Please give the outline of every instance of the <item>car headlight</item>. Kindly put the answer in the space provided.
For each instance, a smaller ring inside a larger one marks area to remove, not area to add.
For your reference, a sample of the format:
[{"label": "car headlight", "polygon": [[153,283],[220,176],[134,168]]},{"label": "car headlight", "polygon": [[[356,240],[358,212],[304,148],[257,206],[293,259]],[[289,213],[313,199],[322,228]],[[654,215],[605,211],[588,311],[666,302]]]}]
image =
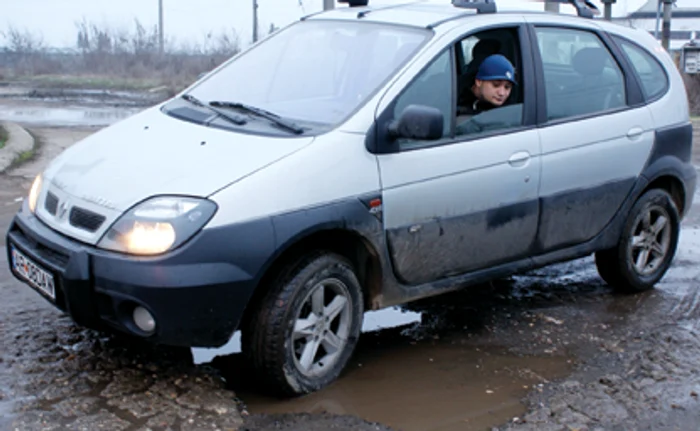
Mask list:
[{"label": "car headlight", "polygon": [[157,255],[176,248],[188,240],[208,222],[217,210],[217,204],[207,199],[184,197],[155,197],[137,205],[118,219],[110,228],[100,241],[98,247],[105,249],[137,255]]},{"label": "car headlight", "polygon": [[28,195],[28,206],[31,212],[35,213],[36,208],[42,185],[42,175],[40,174],[36,176],[33,182]]}]

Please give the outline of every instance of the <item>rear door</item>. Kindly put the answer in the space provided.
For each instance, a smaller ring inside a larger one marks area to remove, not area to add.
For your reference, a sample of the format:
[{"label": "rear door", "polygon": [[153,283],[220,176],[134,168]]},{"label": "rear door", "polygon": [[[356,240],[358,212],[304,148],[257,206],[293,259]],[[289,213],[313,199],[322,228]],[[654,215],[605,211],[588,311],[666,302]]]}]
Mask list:
[{"label": "rear door", "polygon": [[539,99],[544,108],[539,114],[542,149],[541,198],[541,218],[538,240],[539,251],[552,251],[590,240],[608,224],[632,189],[645,164],[654,140],[653,122],[649,110],[641,102],[637,83],[623,72],[625,66],[615,57],[616,49],[604,35],[597,32],[594,27],[555,26],[535,23],[531,30],[534,45],[540,92]]}]

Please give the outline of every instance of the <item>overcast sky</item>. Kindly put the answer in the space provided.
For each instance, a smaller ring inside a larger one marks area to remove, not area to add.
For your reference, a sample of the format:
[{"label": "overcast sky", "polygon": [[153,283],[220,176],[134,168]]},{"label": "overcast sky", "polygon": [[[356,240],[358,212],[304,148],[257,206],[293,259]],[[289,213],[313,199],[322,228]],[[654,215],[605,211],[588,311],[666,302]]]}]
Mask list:
[{"label": "overcast sky", "polygon": [[[59,47],[75,47],[77,33],[75,23],[83,19],[109,27],[133,30],[135,17],[144,25],[151,27],[158,23],[158,0],[0,0],[0,32],[10,26],[41,35],[48,45]],[[208,32],[218,33],[235,29],[241,38],[241,42],[245,45],[252,39],[252,0],[163,0],[166,37],[174,37],[177,41],[201,42]],[[279,27],[287,24],[306,14],[322,10],[323,0],[258,0],[261,31],[266,32],[272,22]],[[646,0],[619,0],[613,8],[614,15],[626,14],[627,9],[643,5]],[[369,0],[373,3],[401,3],[407,0]],[[446,4],[452,0],[443,0]],[[593,0],[599,4],[601,0]]]}]

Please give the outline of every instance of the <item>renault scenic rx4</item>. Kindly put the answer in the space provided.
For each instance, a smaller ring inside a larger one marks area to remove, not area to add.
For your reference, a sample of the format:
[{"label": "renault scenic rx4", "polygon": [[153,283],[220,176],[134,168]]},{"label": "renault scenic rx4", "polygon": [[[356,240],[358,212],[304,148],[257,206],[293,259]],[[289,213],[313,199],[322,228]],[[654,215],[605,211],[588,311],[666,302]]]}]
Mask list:
[{"label": "renault scenic rx4", "polygon": [[[676,250],[681,220],[691,206],[697,177],[691,162],[692,129],[684,83],[671,57],[649,33],[602,20],[576,0],[559,5],[572,13],[545,13],[541,3],[531,10],[505,7],[502,3],[436,0],[398,5],[346,5],[304,18],[271,35],[222,64],[175,97],[99,131],[64,151],[37,177],[6,235],[11,272],[84,327],[118,331],[170,346],[221,347],[240,329],[243,351],[271,390],[294,396],[321,389],[339,377],[357,344],[365,311],[397,305],[531,269],[593,254],[601,278],[618,291],[635,292],[653,288],[670,266]],[[513,67],[515,83],[503,105],[472,115],[460,114],[483,58],[500,53]]]}]

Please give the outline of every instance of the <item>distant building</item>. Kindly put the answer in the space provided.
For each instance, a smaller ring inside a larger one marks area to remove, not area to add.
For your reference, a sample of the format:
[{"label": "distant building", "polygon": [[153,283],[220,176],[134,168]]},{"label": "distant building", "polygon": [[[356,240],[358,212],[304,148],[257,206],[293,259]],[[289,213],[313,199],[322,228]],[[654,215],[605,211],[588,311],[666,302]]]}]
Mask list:
[{"label": "distant building", "polygon": [[[700,39],[700,0],[676,0],[672,11],[670,50],[677,51],[685,44],[693,38]],[[657,10],[659,10],[659,0],[648,0],[643,6],[624,17],[613,18],[616,21],[637,28],[643,29],[649,31],[653,36],[657,28]],[[661,40],[662,28],[662,19],[663,15],[661,9],[658,15],[658,39]]]}]

